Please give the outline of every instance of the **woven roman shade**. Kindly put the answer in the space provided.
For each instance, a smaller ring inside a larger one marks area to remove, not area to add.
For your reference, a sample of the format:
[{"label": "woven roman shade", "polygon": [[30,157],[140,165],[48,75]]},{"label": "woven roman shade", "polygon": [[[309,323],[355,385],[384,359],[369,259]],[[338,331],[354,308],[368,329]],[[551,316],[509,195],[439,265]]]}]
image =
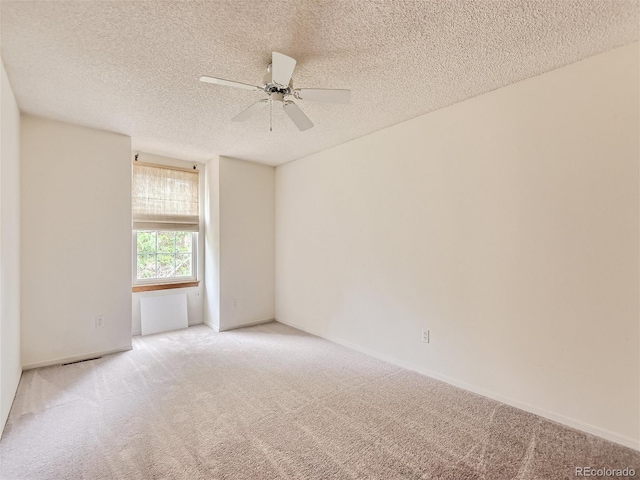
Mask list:
[{"label": "woven roman shade", "polygon": [[141,230],[199,231],[199,177],[198,172],[133,163],[132,193],[132,208],[133,230]]}]

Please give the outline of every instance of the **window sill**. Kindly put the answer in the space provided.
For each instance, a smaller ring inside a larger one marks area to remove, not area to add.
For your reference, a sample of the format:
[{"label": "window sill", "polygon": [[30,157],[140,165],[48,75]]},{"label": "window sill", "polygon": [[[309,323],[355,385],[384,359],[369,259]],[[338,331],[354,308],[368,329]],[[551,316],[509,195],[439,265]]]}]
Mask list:
[{"label": "window sill", "polygon": [[132,286],[132,293],[136,293],[143,292],[160,290],[173,289],[195,287],[199,286],[200,281],[188,281],[186,282],[179,282],[159,284],[137,285]]}]

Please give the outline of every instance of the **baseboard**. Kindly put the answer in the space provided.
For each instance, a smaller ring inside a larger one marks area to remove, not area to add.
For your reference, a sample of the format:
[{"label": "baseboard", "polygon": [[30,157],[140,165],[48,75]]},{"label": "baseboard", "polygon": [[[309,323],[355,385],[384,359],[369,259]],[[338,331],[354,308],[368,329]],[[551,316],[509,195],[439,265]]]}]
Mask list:
[{"label": "baseboard", "polygon": [[94,352],[90,353],[67,357],[50,360],[28,364],[22,366],[23,371],[31,369],[56,365],[84,360],[93,358],[127,351],[132,350],[132,346],[130,345],[125,347],[103,351]]},{"label": "baseboard", "polygon": [[271,322],[276,320],[273,318],[263,320],[244,323],[239,325],[235,325],[227,328],[217,330],[221,332],[225,332],[238,329],[247,327],[254,326]]},{"label": "baseboard", "polygon": [[233,326],[228,328],[222,329],[218,326],[209,322],[205,321],[202,323],[216,332],[224,332],[247,327],[263,324],[271,322],[276,320],[273,318],[258,321],[250,322],[239,325]]},{"label": "baseboard", "polygon": [[[205,324],[205,322],[200,322],[196,323],[188,324],[188,328],[199,325]],[[132,332],[132,336],[141,336],[141,330],[137,330]],[[168,330],[171,331],[177,331],[175,330]],[[156,332],[159,333],[165,333],[163,332]]]},{"label": "baseboard", "polygon": [[202,322],[208,327],[215,331],[215,332],[219,332],[220,331],[218,326],[212,323],[206,321]]},{"label": "baseboard", "polygon": [[18,379],[18,381],[15,387],[12,399],[11,405],[8,412],[7,417],[2,420],[2,422],[0,430],[0,439],[1,439],[4,432],[4,428],[6,427],[6,424],[10,415],[11,410],[13,407],[19,386],[22,376],[24,370],[22,370]]},{"label": "baseboard", "polygon": [[321,333],[293,323],[275,319],[280,323],[287,325],[305,332],[328,340],[346,347],[406,369],[428,376],[460,388],[492,399],[564,425],[599,437],[635,450],[640,451],[640,441],[607,430],[563,415],[548,411],[520,401],[509,398],[459,380],[401,360],[395,357],[380,353],[334,336]]}]

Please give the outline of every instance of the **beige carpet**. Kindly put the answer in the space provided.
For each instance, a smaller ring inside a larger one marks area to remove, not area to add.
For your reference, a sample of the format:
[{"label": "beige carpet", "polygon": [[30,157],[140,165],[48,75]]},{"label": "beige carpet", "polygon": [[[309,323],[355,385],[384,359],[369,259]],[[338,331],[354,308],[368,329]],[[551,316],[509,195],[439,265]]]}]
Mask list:
[{"label": "beige carpet", "polygon": [[269,324],[220,334],[201,326],[182,331],[135,339],[133,351],[73,365],[25,371],[0,446],[1,479],[401,479],[574,479],[574,466],[640,468],[639,453],[409,371],[391,365],[277,323]]}]

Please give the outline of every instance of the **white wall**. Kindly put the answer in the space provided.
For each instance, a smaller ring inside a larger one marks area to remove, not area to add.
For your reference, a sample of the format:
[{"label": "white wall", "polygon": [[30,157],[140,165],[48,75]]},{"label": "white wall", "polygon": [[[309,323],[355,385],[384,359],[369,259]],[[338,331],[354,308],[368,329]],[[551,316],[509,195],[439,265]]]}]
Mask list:
[{"label": "white wall", "polygon": [[[122,135],[24,115],[21,124],[21,147],[22,301],[22,360],[24,368],[110,351],[128,349],[131,345],[131,149],[130,138]],[[104,315],[105,327],[96,330],[94,318],[99,315]]]},{"label": "white wall", "polygon": [[0,83],[0,246],[0,434],[4,428],[21,375],[20,342],[20,162],[20,114],[3,64],[2,63]]},{"label": "white wall", "polygon": [[[185,293],[187,298],[188,321],[190,325],[202,324],[204,320],[202,291],[204,291],[204,226],[204,211],[205,165],[195,162],[188,162],[184,160],[151,154],[143,152],[137,152],[139,156],[139,161],[147,163],[185,168],[191,168],[195,165],[200,173],[200,229],[198,234],[197,277],[201,284],[197,287],[132,293],[132,335],[139,335],[141,331],[141,316],[140,299],[142,298]],[[133,245],[131,251],[133,254]]]},{"label": "white wall", "polygon": [[275,167],[224,157],[219,158],[220,249],[220,329],[225,330],[249,324],[273,319],[275,315]]},{"label": "white wall", "polygon": [[[211,300],[205,323],[222,331],[274,319],[275,313],[275,167],[225,157],[221,157],[207,164],[207,172],[210,211],[207,229],[211,231],[210,248],[206,252],[212,262],[205,267],[208,271],[215,268],[215,260],[219,261],[219,273],[217,278],[211,278]],[[218,253],[215,250],[216,234],[219,235]],[[218,213],[218,226],[215,225],[214,213]]]},{"label": "white wall", "polygon": [[[276,319],[631,446],[639,447],[639,181],[638,44],[630,45],[431,113],[277,168]],[[431,330],[431,344],[421,343],[422,328]]]},{"label": "white wall", "polygon": [[205,184],[204,217],[205,231],[204,246],[205,250],[204,259],[205,263],[204,272],[204,323],[216,331],[220,331],[220,262],[219,187],[219,157],[215,157],[206,164],[205,171]]}]

